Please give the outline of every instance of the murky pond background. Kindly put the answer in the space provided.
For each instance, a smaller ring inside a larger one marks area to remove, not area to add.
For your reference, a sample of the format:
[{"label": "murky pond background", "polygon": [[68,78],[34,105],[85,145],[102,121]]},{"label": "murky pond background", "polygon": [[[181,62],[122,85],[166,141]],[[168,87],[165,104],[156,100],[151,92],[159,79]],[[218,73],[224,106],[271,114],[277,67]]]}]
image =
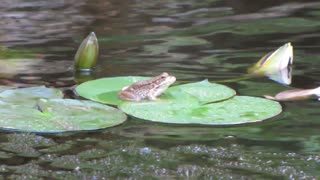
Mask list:
[{"label": "murky pond background", "polygon": [[[220,81],[237,78],[246,74],[247,68],[268,52],[277,48],[287,42],[292,42],[294,48],[293,87],[300,88],[319,87],[320,65],[320,3],[316,1],[287,0],[269,1],[231,0],[226,1],[214,0],[198,1],[194,0],[130,1],[100,0],[58,0],[54,1],[36,0],[2,0],[0,4],[0,85],[9,85],[23,86],[43,84],[56,87],[69,87],[75,84],[71,67],[75,52],[82,39],[92,31],[96,32],[100,46],[99,63],[93,78],[126,75],[136,75],[153,76],[165,71],[174,74],[180,82],[190,82],[207,78],[211,81]],[[76,179],[129,178],[133,179],[152,178],[174,179],[178,178],[221,179],[273,179],[277,178],[294,179],[315,179],[320,177],[320,121],[319,102],[315,100],[282,103],[284,111],[281,115],[264,122],[231,127],[187,126],[152,123],[130,117],[128,121],[117,127],[91,132],[83,132],[56,134],[33,134],[2,131],[0,138],[0,166],[1,178],[23,179],[60,178]],[[259,78],[224,84],[236,89],[239,95],[261,96],[265,94],[272,94],[288,88],[265,78]]]}]

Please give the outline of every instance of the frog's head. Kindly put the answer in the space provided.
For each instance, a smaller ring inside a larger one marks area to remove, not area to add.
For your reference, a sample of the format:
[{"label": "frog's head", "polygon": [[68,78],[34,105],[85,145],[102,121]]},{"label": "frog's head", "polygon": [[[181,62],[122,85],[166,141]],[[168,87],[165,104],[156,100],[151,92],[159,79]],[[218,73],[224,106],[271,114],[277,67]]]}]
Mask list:
[{"label": "frog's head", "polygon": [[176,77],[168,74],[167,72],[163,72],[162,74],[157,77],[156,76],[155,84],[156,82],[156,87],[157,89],[161,89],[165,90],[167,88],[176,81]]}]

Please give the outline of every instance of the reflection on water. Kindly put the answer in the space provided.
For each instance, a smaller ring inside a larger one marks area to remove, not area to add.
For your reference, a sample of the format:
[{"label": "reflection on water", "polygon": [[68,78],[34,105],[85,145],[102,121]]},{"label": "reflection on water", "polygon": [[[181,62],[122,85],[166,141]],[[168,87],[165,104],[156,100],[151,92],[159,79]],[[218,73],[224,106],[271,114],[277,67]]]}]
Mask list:
[{"label": "reflection on water", "polygon": [[53,41],[61,40],[72,37],[91,23],[95,19],[92,15],[82,12],[86,1],[77,1],[73,0],[69,1],[60,0],[56,1],[50,1],[38,0],[34,1],[14,0],[15,1],[7,0],[3,0],[0,6],[1,15],[1,20],[0,24],[1,28],[0,32],[2,41],[6,43],[5,45],[20,45],[18,46],[29,44],[42,44]]},{"label": "reflection on water", "polygon": [[[295,62],[292,73],[292,86],[298,88],[314,88],[320,85],[318,80],[320,72],[320,31],[319,14],[320,5],[319,1],[285,0],[256,1],[242,0],[208,0],[202,1],[192,0],[180,1],[176,0],[150,1],[82,0],[58,1],[32,0],[3,0],[0,5],[0,85],[11,84],[22,86],[41,84],[60,87],[71,87],[75,82],[71,68],[74,54],[82,39],[91,31],[96,32],[100,45],[100,54],[98,67],[95,71],[97,77],[125,75],[157,75],[164,71],[174,74],[180,82],[200,80],[207,78],[212,81],[234,80],[246,75],[248,68],[264,55],[287,42],[293,42]],[[132,177],[136,179],[157,177],[170,178],[196,178],[247,179],[276,178],[315,179],[320,176],[319,102],[311,100],[283,103],[284,112],[271,120],[254,124],[228,127],[184,126],[151,123],[132,118],[126,123],[117,127],[96,132],[69,133],[57,135],[13,134],[6,132],[1,133],[0,159],[2,163],[0,170],[5,178],[42,178],[49,177],[73,179],[99,179],[103,177],[118,178]],[[267,94],[274,94],[289,88],[264,78],[230,82],[227,85],[237,89],[239,95],[261,96]]]}]

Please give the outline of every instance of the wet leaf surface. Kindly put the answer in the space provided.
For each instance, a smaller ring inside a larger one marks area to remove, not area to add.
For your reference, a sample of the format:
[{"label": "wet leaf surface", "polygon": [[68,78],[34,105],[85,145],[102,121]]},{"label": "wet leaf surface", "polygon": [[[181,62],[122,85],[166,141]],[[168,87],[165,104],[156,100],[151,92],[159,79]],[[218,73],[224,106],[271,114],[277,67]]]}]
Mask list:
[{"label": "wet leaf surface", "polygon": [[193,100],[189,101],[158,101],[152,102],[130,103],[123,103],[119,106],[121,110],[128,114],[141,119],[165,123],[188,124],[218,125],[228,125],[248,123],[261,121],[272,117],[279,114],[282,111],[279,103],[273,101],[260,98],[241,96],[236,96],[230,99],[220,102],[203,105],[199,104]]},{"label": "wet leaf surface", "polygon": [[[141,102],[129,102],[120,100],[118,94],[121,88],[128,85],[128,78],[131,82],[132,77],[114,77],[112,78],[105,78],[86,82],[77,87],[77,91],[81,96],[98,101],[99,102],[118,105],[121,110],[128,114],[141,119],[165,123],[188,124],[226,125],[239,124],[260,121],[275,116],[281,112],[281,107],[278,103],[264,99],[258,98],[242,97],[238,97],[225,101],[236,94],[234,90],[223,85],[211,83],[206,80],[198,82],[169,87],[156,101],[145,100]],[[217,102],[213,104],[207,104],[207,103]],[[92,91],[89,89],[95,89]]]},{"label": "wet leaf surface", "polygon": [[100,129],[114,126],[123,123],[126,119],[126,115],[117,109],[115,108],[89,101],[85,101],[68,99],[61,99],[63,95],[61,91],[57,89],[47,88],[43,86],[26,88],[5,90],[0,93],[0,112],[1,116],[0,123],[1,128],[13,130],[37,132],[47,133],[52,132],[75,131]]}]

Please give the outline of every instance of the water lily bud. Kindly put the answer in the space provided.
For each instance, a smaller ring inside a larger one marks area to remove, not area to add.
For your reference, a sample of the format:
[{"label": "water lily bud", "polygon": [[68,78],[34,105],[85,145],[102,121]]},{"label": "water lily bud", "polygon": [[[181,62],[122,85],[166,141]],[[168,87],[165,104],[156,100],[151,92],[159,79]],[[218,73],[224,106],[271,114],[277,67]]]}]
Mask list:
[{"label": "water lily bud", "polygon": [[287,68],[284,68],[272,73],[265,74],[268,78],[281,84],[288,85],[290,85],[292,81],[292,66],[288,66]]},{"label": "water lily bud", "polygon": [[75,62],[74,66],[76,71],[91,71],[94,66],[96,65],[99,52],[99,48],[98,41],[94,32],[91,32],[82,42],[79,47],[75,56]]},{"label": "water lily bud", "polygon": [[292,65],[293,61],[293,48],[290,43],[285,44],[274,51],[269,53],[260,59],[253,67],[249,68],[248,72],[252,74],[259,75],[263,75],[271,73],[277,72],[288,67],[288,66]]}]

